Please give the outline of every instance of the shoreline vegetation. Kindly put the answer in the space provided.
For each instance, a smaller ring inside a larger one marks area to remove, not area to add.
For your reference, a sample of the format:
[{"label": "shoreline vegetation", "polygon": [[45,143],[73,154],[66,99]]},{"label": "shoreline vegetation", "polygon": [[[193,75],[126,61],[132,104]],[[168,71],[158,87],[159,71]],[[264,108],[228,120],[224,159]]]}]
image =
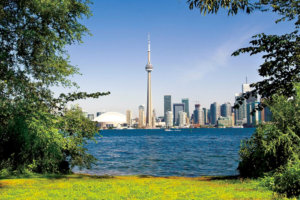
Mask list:
[{"label": "shoreline vegetation", "polygon": [[134,176],[111,176],[107,175],[101,176],[85,174],[57,175],[53,174],[45,175],[32,174],[34,175],[27,175],[4,177],[0,178],[0,197],[2,200],[17,199],[21,200],[24,199],[171,199],[261,199],[289,199],[285,197],[269,190],[262,185],[262,181],[255,179],[243,179],[236,176],[184,177],[157,177],[144,175]]}]

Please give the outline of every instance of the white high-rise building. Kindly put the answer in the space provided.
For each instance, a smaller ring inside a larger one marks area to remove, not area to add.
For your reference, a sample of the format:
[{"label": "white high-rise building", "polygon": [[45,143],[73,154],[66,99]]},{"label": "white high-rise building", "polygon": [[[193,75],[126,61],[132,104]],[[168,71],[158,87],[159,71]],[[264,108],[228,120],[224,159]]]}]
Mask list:
[{"label": "white high-rise building", "polygon": [[246,84],[242,84],[242,93],[250,92],[251,90],[250,84],[244,83]]},{"label": "white high-rise building", "polygon": [[132,125],[132,114],[131,110],[127,110],[126,113],[126,121],[128,126],[131,127]]},{"label": "white high-rise building", "polygon": [[182,111],[179,111],[178,114],[178,123],[179,127],[183,127],[187,125],[186,119],[187,117],[187,113]]},{"label": "white high-rise building", "polygon": [[138,127],[141,128],[145,127],[145,107],[142,105],[140,105],[139,108],[139,114]]},{"label": "white high-rise building", "polygon": [[166,122],[166,127],[173,127],[173,115],[172,111],[167,111],[166,113],[166,117],[165,124]]},{"label": "white high-rise building", "polygon": [[152,127],[156,127],[156,113],[154,109],[153,108],[152,121]]}]

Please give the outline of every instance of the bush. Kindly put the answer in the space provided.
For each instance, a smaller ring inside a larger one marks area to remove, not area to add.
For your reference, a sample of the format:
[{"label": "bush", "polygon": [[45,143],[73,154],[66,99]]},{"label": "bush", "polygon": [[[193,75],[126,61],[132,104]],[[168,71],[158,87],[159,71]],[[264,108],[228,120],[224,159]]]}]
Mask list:
[{"label": "bush", "polygon": [[[75,106],[70,109],[65,109],[62,115],[56,115],[44,112],[36,111],[27,116],[27,118],[20,117],[16,118],[10,122],[12,124],[5,130],[8,133],[4,140],[0,140],[0,169],[2,176],[7,175],[8,171],[12,174],[50,173],[69,173],[74,166],[85,167],[89,168],[95,160],[94,157],[87,153],[87,149],[83,147],[89,139],[92,139],[97,132],[96,124],[85,117],[81,109],[81,108]],[[0,137],[2,132],[0,126]]]},{"label": "bush", "polygon": [[248,140],[243,142],[239,153],[241,160],[238,167],[241,176],[246,177],[259,177],[263,176],[267,172],[274,172],[281,167],[286,165],[289,160],[293,160],[299,156],[299,152],[300,138],[291,131],[282,132],[275,124],[265,124],[258,127],[255,132],[253,136]]},{"label": "bush", "polygon": [[274,172],[280,168],[284,168],[289,161],[297,161],[300,157],[300,87],[299,83],[295,85],[296,94],[293,98],[289,98],[282,96],[274,96],[271,102],[267,102],[273,115],[273,121],[268,124],[263,124],[258,127],[251,138],[243,142],[240,151],[240,160],[238,168],[241,176],[246,177],[260,177],[269,172]]},{"label": "bush", "polygon": [[288,163],[288,164],[285,169],[282,173],[275,173],[274,176],[274,185],[272,189],[276,192],[286,194],[288,198],[289,197],[300,196],[300,164],[299,160],[297,161]]}]

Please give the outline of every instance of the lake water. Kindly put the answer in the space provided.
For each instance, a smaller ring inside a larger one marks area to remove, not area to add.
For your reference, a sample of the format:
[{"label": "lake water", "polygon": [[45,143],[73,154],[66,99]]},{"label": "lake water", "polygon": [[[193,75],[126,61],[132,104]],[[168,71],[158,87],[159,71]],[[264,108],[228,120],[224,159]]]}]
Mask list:
[{"label": "lake water", "polygon": [[[96,137],[97,143],[89,142],[87,146],[89,153],[95,156],[98,160],[97,164],[92,169],[79,171],[85,173],[101,175],[141,175],[164,176],[184,176],[191,177],[207,175],[238,175],[237,169],[239,158],[238,152],[242,140],[251,136],[255,129],[245,128],[243,129],[233,128],[231,129],[183,129],[179,131],[149,130],[107,130],[99,132],[103,137]],[[79,172],[76,168],[74,171]]]}]

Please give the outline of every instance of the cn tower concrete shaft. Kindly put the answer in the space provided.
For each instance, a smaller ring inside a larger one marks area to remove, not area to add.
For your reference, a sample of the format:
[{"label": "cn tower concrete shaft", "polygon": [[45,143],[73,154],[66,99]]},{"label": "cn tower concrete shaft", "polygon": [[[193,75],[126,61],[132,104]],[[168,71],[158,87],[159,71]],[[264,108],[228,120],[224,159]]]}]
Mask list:
[{"label": "cn tower concrete shaft", "polygon": [[151,128],[153,127],[152,120],[152,111],[153,113],[152,106],[152,99],[151,82],[151,73],[153,69],[150,59],[151,54],[150,47],[150,36],[148,36],[148,62],[145,69],[146,69],[148,75],[147,86],[147,102],[146,119],[146,126],[147,128]]},{"label": "cn tower concrete shaft", "polygon": [[151,84],[151,72],[148,72],[148,76],[147,89],[147,109],[146,126],[148,127],[152,127],[152,101]]}]

